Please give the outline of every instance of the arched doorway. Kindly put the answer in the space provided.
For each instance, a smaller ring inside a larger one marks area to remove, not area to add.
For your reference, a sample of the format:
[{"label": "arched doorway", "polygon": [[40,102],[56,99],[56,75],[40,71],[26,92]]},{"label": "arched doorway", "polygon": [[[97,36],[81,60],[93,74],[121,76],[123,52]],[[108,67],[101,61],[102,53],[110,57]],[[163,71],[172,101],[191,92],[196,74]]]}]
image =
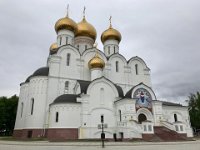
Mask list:
[{"label": "arched doorway", "polygon": [[147,120],[146,114],[145,116],[142,112],[141,115],[140,113],[138,117],[138,121],[141,125],[142,122]]}]

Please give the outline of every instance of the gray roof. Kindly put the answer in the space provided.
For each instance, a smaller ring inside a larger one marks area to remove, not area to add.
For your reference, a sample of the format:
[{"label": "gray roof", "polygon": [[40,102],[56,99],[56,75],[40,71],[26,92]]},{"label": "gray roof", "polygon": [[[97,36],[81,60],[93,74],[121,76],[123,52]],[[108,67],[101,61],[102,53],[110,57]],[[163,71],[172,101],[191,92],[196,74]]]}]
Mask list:
[{"label": "gray roof", "polygon": [[52,104],[67,103],[80,103],[78,102],[77,102],[76,98],[77,99],[78,96],[79,98],[79,95],[69,94],[64,94],[62,95],[61,95],[55,99],[53,103]]},{"label": "gray roof", "polygon": [[144,85],[150,89],[151,89],[151,90],[153,93],[156,98],[156,96],[154,92],[151,88],[152,87],[150,87],[146,85],[142,82],[134,86],[126,93],[125,97],[127,98],[131,98],[132,90],[137,86],[142,84],[143,85]]},{"label": "gray roof", "polygon": [[91,82],[91,81],[80,80],[76,80],[78,81],[80,85],[81,93],[85,93],[86,95],[87,89],[88,87]]},{"label": "gray roof", "polygon": [[31,75],[26,79],[25,83],[29,82],[31,77],[38,76],[48,76],[49,72],[49,67],[42,67],[38,69]]},{"label": "gray roof", "polygon": [[162,105],[169,106],[183,106],[181,104],[169,102],[163,101],[159,101],[162,102]]}]

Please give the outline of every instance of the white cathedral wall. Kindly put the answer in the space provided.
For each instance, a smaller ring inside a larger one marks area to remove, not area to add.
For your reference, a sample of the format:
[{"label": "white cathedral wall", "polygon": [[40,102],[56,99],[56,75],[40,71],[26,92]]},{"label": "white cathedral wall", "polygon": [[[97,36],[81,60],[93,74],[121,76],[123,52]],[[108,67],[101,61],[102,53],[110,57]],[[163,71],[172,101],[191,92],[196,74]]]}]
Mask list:
[{"label": "white cathedral wall", "polygon": [[188,107],[183,107],[167,106],[163,106],[163,120],[169,122],[169,123],[173,123],[174,125],[176,124],[174,118],[174,114],[178,115],[177,116],[177,121],[181,122],[182,126],[183,124],[184,131],[181,133],[186,133],[188,137],[193,137],[193,133],[190,122],[190,118],[188,110]]},{"label": "white cathedral wall", "polygon": [[[54,104],[50,106],[49,124],[49,128],[79,128],[80,126],[80,121],[81,105],[79,104],[70,104],[62,103],[60,104]],[[58,122],[56,122],[56,112],[58,112]]]},{"label": "white cathedral wall", "polygon": [[[80,67],[78,67],[80,64],[80,55],[78,51],[76,49],[69,46],[64,46],[66,47],[62,47],[58,50],[57,55],[61,57],[59,64],[59,76],[57,77],[65,78],[80,79]],[[70,59],[69,66],[67,66],[67,54],[70,54]]]},{"label": "white cathedral wall", "polygon": [[[146,65],[137,60],[133,60],[129,62],[128,66],[130,67],[131,71],[131,73],[129,75],[129,83],[127,84],[136,85],[142,82],[146,85],[151,87],[152,85],[151,86],[151,81],[149,71],[147,71],[147,69]],[[136,71],[135,67],[136,63],[138,66],[138,73],[136,76]]]},{"label": "white cathedral wall", "polygon": [[120,122],[119,110],[121,110],[121,115],[122,119],[121,117],[122,121],[121,119],[122,123],[124,121],[134,120],[137,120],[136,114],[135,103],[136,101],[135,100],[126,98],[127,99],[125,99],[115,102],[116,107],[115,114],[116,112],[117,122]]},{"label": "white cathedral wall", "polygon": [[80,138],[99,138],[99,130],[97,127],[101,122],[101,115],[105,116],[104,117],[104,122],[109,126],[106,130],[108,134],[109,137],[112,137],[113,132],[116,122],[115,118],[114,103],[115,99],[117,96],[117,91],[113,85],[111,87],[110,83],[106,83],[109,82],[104,80],[106,79],[100,79],[88,87],[88,91],[86,96],[82,97],[80,101],[82,101],[82,123],[81,133],[82,133]]},{"label": "white cathedral wall", "polygon": [[[19,97],[18,105],[16,118],[15,127],[14,129],[22,129],[24,128],[25,118],[26,113],[27,99],[26,100],[28,93],[28,85],[30,84],[26,83],[23,83],[20,88],[20,92]],[[23,104],[23,109],[22,106],[22,102]]]},{"label": "white cathedral wall", "polygon": [[[111,57],[108,61],[108,62],[110,65],[110,72],[108,78],[110,80],[115,83],[127,84],[125,83],[127,83],[127,79],[125,75],[125,72],[126,60],[123,59],[117,55],[113,56],[111,56]],[[118,60],[118,73],[116,70],[116,63]]]},{"label": "white cathedral wall", "polygon": [[154,125],[157,126],[161,126],[160,120],[161,121],[163,119],[163,115],[162,102],[158,101],[152,101],[152,110],[154,118],[153,117],[154,121]]},{"label": "white cathedral wall", "polygon": [[[29,87],[28,91],[28,95],[26,99],[26,104],[25,109],[26,107],[25,116],[25,123],[24,128],[43,128],[44,124],[45,114],[46,105],[47,89],[47,84],[48,80],[47,77],[43,77],[42,76],[38,77],[34,77],[30,79]],[[33,113],[31,116],[31,101],[32,97],[34,100],[34,104]]]}]

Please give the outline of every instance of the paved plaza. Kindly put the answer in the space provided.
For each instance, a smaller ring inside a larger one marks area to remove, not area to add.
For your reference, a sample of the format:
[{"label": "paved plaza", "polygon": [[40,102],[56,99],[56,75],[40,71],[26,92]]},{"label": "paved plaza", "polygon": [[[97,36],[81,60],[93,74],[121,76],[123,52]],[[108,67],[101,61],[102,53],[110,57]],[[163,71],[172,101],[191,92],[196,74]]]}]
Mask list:
[{"label": "paved plaza", "polygon": [[[0,141],[0,150],[95,150],[102,149],[101,144],[100,142],[58,142],[38,141],[33,141],[29,142],[25,141],[26,142],[18,141]],[[197,141],[177,142],[115,142],[106,142],[105,145],[105,150],[155,150],[200,150],[200,142],[199,140]]]}]

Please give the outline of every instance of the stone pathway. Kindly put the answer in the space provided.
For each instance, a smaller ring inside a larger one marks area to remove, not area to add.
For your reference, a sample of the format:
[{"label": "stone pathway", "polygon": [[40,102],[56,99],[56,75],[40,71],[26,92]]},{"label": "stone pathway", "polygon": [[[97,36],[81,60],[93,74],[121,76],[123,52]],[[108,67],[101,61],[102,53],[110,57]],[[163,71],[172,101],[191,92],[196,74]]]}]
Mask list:
[{"label": "stone pathway", "polygon": [[[102,149],[101,144],[101,142],[58,142],[38,141],[0,141],[0,150],[95,150]],[[199,140],[197,141],[177,142],[105,142],[105,148],[103,149],[110,150],[135,150],[133,149],[142,150],[200,150],[200,142]]]}]

